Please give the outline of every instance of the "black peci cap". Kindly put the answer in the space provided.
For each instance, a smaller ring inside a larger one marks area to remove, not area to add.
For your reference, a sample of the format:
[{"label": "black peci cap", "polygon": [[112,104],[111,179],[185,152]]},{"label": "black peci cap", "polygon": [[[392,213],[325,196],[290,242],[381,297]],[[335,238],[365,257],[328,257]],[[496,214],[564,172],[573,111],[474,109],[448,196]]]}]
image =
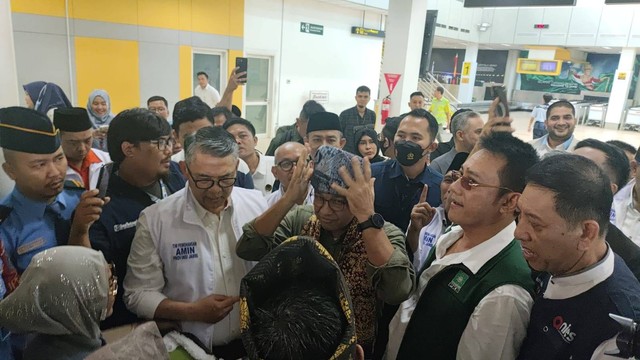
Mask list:
[{"label": "black peci cap", "polygon": [[59,132],[46,115],[34,110],[22,107],[7,107],[0,109],[0,147],[9,150],[35,154],[52,154],[60,148],[60,137]]},{"label": "black peci cap", "polygon": [[314,114],[309,117],[309,121],[307,127],[307,134],[314,131],[333,130],[342,131],[339,118],[335,113],[325,112],[319,112]]},{"label": "black peci cap", "polygon": [[93,128],[93,124],[85,108],[75,107],[71,108],[59,108],[54,110],[54,125],[58,130],[66,132],[82,132]]}]

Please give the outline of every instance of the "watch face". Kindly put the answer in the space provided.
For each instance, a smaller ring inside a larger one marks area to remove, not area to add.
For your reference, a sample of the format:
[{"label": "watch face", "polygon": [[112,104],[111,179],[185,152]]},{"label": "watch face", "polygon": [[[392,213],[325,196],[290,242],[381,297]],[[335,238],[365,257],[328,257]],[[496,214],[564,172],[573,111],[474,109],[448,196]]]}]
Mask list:
[{"label": "watch face", "polygon": [[385,220],[384,220],[383,216],[377,213],[376,213],[372,215],[371,220],[373,224],[376,228],[382,228],[384,225]]}]

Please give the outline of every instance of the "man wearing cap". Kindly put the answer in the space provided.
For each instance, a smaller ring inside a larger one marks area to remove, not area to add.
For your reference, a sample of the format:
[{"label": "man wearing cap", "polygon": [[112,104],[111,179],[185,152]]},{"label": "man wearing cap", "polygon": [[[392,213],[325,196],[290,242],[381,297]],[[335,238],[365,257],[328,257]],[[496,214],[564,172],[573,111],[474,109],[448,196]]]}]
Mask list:
[{"label": "man wearing cap", "polygon": [[438,146],[435,142],[438,126],[435,118],[428,111],[421,109],[416,109],[407,114],[402,120],[395,135],[395,141],[396,159],[372,164],[372,175],[375,179],[375,208],[386,220],[399,227],[402,231],[406,231],[410,218],[410,214],[413,207],[418,201],[424,186],[428,186],[427,203],[436,208],[441,202],[439,185],[442,180],[442,175],[428,167],[429,154]]},{"label": "man wearing cap", "polygon": [[93,125],[88,116],[86,109],[75,107],[73,108],[63,108],[54,110],[54,125],[60,132],[62,146],[68,165],[65,180],[67,184],[88,190],[96,188],[100,167],[105,163],[110,162],[109,154],[105,152],[91,147],[93,136]]},{"label": "man wearing cap", "polygon": [[[94,249],[102,251],[106,260],[115,264],[115,273],[118,278],[118,284],[121,289],[127,268],[127,260],[136,228],[136,223],[142,210],[176,192],[184,187],[185,181],[177,163],[170,161],[172,146],[171,128],[166,120],[146,109],[136,108],[121,112],[112,121],[108,134],[108,143],[110,156],[114,163],[114,168],[108,185],[107,194],[112,200],[104,208],[99,220],[94,223],[89,232],[90,243]],[[123,291],[118,291],[113,314],[100,324],[103,329],[129,324],[137,321],[137,317],[127,310],[122,299]]]},{"label": "man wearing cap", "polygon": [[[30,109],[19,107],[0,108],[0,142],[5,158],[3,169],[11,179],[15,181],[15,188],[7,197],[0,201],[3,217],[0,227],[0,237],[11,260],[20,274],[24,271],[35,254],[43,250],[60,245],[80,245],[89,246],[87,239],[82,236],[99,215],[104,201],[96,197],[98,190],[83,192],[75,190],[64,190],[64,179],[67,168],[67,162],[62,149],[59,133],[47,116]],[[75,209],[75,216],[71,219]]]},{"label": "man wearing cap", "polygon": [[286,142],[297,142],[304,145],[304,138],[307,132],[307,127],[310,116],[316,113],[325,111],[324,107],[320,104],[313,100],[309,100],[304,103],[299,115],[294,124],[280,127],[278,129],[275,136],[270,143],[268,148],[264,154],[274,157],[276,149]]},{"label": "man wearing cap", "polygon": [[320,146],[325,145],[335,147],[341,149],[345,146],[346,140],[342,132],[339,118],[336,114],[328,112],[319,112],[310,116],[307,126],[307,131],[304,140],[309,154],[313,157]]},{"label": "man wearing cap", "polygon": [[[374,211],[370,167],[368,159],[361,165],[362,159],[340,149],[329,146],[321,146],[315,154],[313,167],[307,160],[305,151],[299,158],[287,190],[279,201],[260,216],[243,226],[244,232],[235,249],[239,257],[252,261],[259,260],[285,240],[294,235],[310,236],[320,243],[336,261],[345,276],[355,306],[356,330],[359,343],[369,358],[373,350],[373,343],[376,336],[376,324],[380,302],[398,304],[407,298],[413,286],[415,273],[406,253],[404,236],[398,228],[387,222]],[[313,205],[293,207],[306,198],[310,180],[315,192]]]},{"label": "man wearing cap", "polygon": [[235,253],[235,246],[242,232],[242,225],[267,209],[266,202],[259,191],[234,187],[238,162],[238,146],[231,135],[219,127],[205,127],[187,138],[184,169],[188,176],[188,186],[165,200],[145,209],[140,216],[128,261],[128,271],[124,284],[126,306],[141,317],[149,319],[165,319],[179,321],[183,332],[193,334],[205,348],[219,358],[236,359],[246,355],[240,339],[240,323],[238,301],[240,282],[253,265],[238,258]]},{"label": "man wearing cap", "polygon": [[242,339],[250,359],[311,359],[364,360],[363,350],[356,342],[354,309],[348,287],[337,263],[327,253],[326,249],[311,237],[295,236],[283,242],[281,246],[269,253],[242,279],[240,291]]}]

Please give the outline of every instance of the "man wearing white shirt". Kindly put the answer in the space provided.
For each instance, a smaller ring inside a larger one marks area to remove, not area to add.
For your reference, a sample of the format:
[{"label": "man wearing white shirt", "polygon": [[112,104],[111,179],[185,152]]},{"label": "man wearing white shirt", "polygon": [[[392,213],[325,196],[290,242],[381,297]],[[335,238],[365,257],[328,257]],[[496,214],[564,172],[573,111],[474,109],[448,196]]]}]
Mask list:
[{"label": "man wearing white shirt", "polygon": [[507,133],[491,133],[481,139],[481,149],[469,157],[462,167],[462,176],[449,187],[451,205],[447,216],[458,225],[440,238],[424,264],[415,294],[402,304],[390,324],[390,337],[387,350],[387,359],[419,359],[427,354],[435,359],[514,359],[524,338],[532,304],[533,283],[529,269],[522,256],[519,244],[513,237],[516,203],[525,184],[522,174],[538,160],[534,148]]},{"label": "man wearing white shirt", "polygon": [[595,162],[579,156],[561,154],[544,160],[528,171],[526,187],[518,201],[518,206],[521,212],[514,236],[521,241],[523,255],[531,268],[542,273],[536,278],[537,287],[526,339],[522,346],[518,359],[580,359],[601,358],[602,347],[622,329],[609,317],[610,313],[633,319],[640,319],[640,284],[621,258],[615,254],[605,240],[609,224],[608,220],[612,195],[610,180]]},{"label": "man wearing white shirt", "polygon": [[184,166],[188,179],[188,186],[159,203],[144,210],[140,217],[128,261],[128,271],[124,281],[125,302],[130,310],[143,318],[176,320],[181,322],[182,331],[193,334],[205,348],[219,358],[235,359],[245,355],[240,338],[238,298],[240,281],[253,265],[238,258],[235,251],[236,242],[241,235],[244,224],[268,209],[263,196],[257,191],[233,187],[237,175],[238,147],[231,135],[217,127],[206,127],[196,133],[194,143],[188,144]]},{"label": "man wearing white shirt", "polygon": [[201,71],[197,73],[198,85],[194,90],[194,95],[198,97],[203,101],[211,108],[215,107],[221,100],[220,93],[212,86],[208,83],[209,79],[206,73]]},{"label": "man wearing white shirt", "polygon": [[545,124],[548,134],[542,136],[529,142],[536,150],[539,156],[542,157],[549,152],[554,150],[561,151],[572,151],[579,141],[574,136],[574,132],[577,121],[575,117],[575,109],[572,103],[565,100],[560,100],[552,104],[547,108]]},{"label": "man wearing white shirt", "polygon": [[[294,141],[293,141],[291,142],[287,142],[279,146],[275,151],[274,162],[274,166],[272,166],[271,171],[275,178],[280,181],[280,185],[279,189],[272,193],[266,196],[266,200],[269,207],[273,206],[278,200],[280,200],[286,191],[292,178],[294,167],[306,146]],[[314,194],[313,187],[309,183],[307,195],[303,203],[297,205],[309,205],[313,204],[313,198]]]},{"label": "man wearing white shirt", "polygon": [[239,147],[239,157],[249,166],[249,173],[252,176],[255,189],[259,190],[266,196],[272,192],[275,177],[271,171],[274,164],[274,157],[261,154],[256,149],[258,140],[255,129],[252,123],[242,118],[232,118],[226,122],[223,126],[236,140]]}]

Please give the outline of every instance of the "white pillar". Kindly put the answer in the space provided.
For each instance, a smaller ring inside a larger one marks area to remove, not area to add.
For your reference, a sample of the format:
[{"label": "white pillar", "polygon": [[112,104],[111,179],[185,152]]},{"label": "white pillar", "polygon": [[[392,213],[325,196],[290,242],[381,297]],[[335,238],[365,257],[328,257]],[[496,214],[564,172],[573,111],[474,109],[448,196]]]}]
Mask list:
[{"label": "white pillar", "polygon": [[407,110],[406,105],[409,100],[409,95],[417,90],[418,79],[427,9],[427,0],[403,0],[401,1],[389,1],[389,8],[385,26],[386,30],[383,61],[380,82],[380,99],[384,99],[389,93],[385,79],[384,73],[399,74],[401,75],[398,83],[392,93],[391,100],[390,116],[396,116]]},{"label": "white pillar", "polygon": [[14,106],[19,104],[19,97],[17,71],[15,59],[15,53],[13,35],[10,0],[0,0],[0,84],[4,84],[0,88],[0,107]]},{"label": "white pillar", "polygon": [[[17,73],[14,44],[10,0],[0,0],[0,85],[0,108],[19,105],[19,97]],[[10,193],[14,185],[13,181],[8,178],[4,171],[0,171],[0,198],[3,198]],[[4,156],[0,150],[0,164],[4,163]]]},{"label": "white pillar", "polygon": [[477,67],[478,44],[469,44],[466,49],[464,61],[462,65],[461,80],[457,98],[462,103],[472,103]]},{"label": "white pillar", "polygon": [[623,48],[621,52],[618,67],[614,76],[612,89],[610,95],[605,121],[605,123],[620,124],[624,110],[626,107],[628,94],[633,74],[633,70],[636,53],[636,48]]}]

